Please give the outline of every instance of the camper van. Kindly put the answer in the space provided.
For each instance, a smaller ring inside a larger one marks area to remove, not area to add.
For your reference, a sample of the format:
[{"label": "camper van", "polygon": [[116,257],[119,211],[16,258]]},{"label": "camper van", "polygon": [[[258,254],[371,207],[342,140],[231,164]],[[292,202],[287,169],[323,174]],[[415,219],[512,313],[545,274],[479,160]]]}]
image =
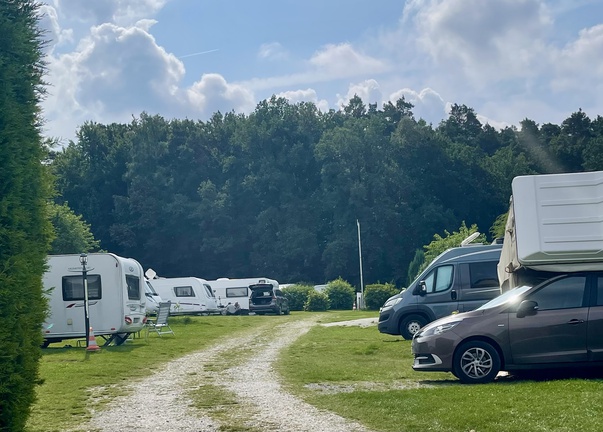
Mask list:
[{"label": "camper van", "polygon": [[497,268],[503,244],[494,243],[489,245],[475,245],[469,244],[447,250],[433,260],[428,266],[410,285],[407,289],[388,299],[380,310],[378,328],[380,332],[393,335],[401,335],[409,341],[421,327],[434,320],[453,313],[469,311],[478,308],[501,293],[497,272]]},{"label": "camper van", "polygon": [[158,312],[159,308],[159,303],[163,302],[163,299],[157,293],[147,279],[145,281],[146,308],[147,315],[154,315]]},{"label": "camper van", "polygon": [[275,280],[263,277],[257,278],[247,278],[237,279],[221,278],[208,281],[213,291],[218,303],[218,307],[225,308],[230,303],[234,304],[238,302],[243,314],[249,313],[249,303],[250,291],[249,286],[259,284],[271,284],[275,289],[279,289],[279,283]]},{"label": "camper van", "polygon": [[[94,335],[104,337],[106,346],[111,343],[118,345],[124,342],[130,334],[135,333],[143,329],[146,319],[145,307],[146,303],[144,274],[141,265],[134,259],[120,257],[110,253],[93,253],[87,255],[86,274],[88,297],[88,310],[89,324],[93,329]],[[87,333],[85,321],[85,296],[83,267],[80,263],[80,255],[52,255],[48,257],[48,269],[43,276],[43,285],[48,297],[49,307],[49,314],[43,326],[44,347],[51,343],[60,342],[65,339],[84,338]]]},{"label": "camper van", "polygon": [[194,277],[180,277],[178,278],[159,278],[148,280],[152,287],[161,297],[165,301],[171,301],[170,315],[215,314],[220,312],[214,295],[207,281]]}]

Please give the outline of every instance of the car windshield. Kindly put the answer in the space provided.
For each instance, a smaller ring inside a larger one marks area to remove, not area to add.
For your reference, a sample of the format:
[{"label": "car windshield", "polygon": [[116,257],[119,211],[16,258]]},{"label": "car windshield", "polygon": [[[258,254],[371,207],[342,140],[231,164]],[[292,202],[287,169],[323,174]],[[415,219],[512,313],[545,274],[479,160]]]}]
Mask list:
[{"label": "car windshield", "polygon": [[504,293],[497,297],[491,300],[485,304],[478,308],[478,310],[484,310],[496,307],[503,304],[517,301],[518,297],[532,287],[525,285],[523,286],[517,287]]}]

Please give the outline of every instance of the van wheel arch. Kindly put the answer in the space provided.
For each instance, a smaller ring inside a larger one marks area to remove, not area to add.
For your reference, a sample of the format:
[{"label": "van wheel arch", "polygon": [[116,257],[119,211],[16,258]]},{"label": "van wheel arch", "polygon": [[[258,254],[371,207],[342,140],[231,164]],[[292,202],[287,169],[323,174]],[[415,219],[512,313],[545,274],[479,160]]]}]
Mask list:
[{"label": "van wheel arch", "polygon": [[411,340],[417,331],[424,326],[429,322],[428,318],[421,314],[410,314],[402,317],[400,321],[399,328],[400,333],[403,338],[407,340]]}]

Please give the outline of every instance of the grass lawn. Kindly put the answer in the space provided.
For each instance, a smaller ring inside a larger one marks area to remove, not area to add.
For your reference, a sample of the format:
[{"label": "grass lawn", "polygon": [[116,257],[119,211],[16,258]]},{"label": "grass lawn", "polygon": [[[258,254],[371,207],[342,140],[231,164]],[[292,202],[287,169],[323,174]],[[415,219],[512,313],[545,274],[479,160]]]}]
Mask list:
[{"label": "grass lawn", "polygon": [[507,379],[487,385],[463,385],[450,373],[413,372],[410,342],[398,337],[380,334],[375,327],[315,327],[284,352],[279,367],[289,389],[313,405],[333,411],[345,417],[354,419],[377,431],[518,431],[600,431],[603,414],[603,381],[601,373],[584,375],[540,375],[531,379]]},{"label": "grass lawn", "polygon": [[[287,388],[312,404],[358,421],[377,431],[598,431],[603,413],[603,380],[600,376],[506,380],[488,385],[461,385],[451,374],[413,372],[409,341],[379,333],[375,327],[332,327],[316,326],[283,352],[277,368]],[[148,339],[137,339],[118,347],[104,347],[98,353],[87,353],[84,348],[75,348],[75,341],[65,341],[71,348],[56,344],[43,351],[40,369],[44,383],[38,389],[38,398],[28,425],[28,432],[65,431],[86,421],[91,407],[98,409],[106,402],[120,393],[120,385],[146,376],[171,360],[215,343],[219,338],[248,331],[254,327],[274,325],[275,320],[293,320],[307,317],[308,313],[294,312],[289,316],[248,316],[170,317],[170,324],[176,334],[159,337],[151,334]],[[344,311],[315,314],[322,323],[377,316],[376,312]],[[209,399],[231,400],[228,394],[214,394],[217,390],[209,386],[195,393],[199,407]],[[224,359],[229,364],[243,360],[237,357]]]}]

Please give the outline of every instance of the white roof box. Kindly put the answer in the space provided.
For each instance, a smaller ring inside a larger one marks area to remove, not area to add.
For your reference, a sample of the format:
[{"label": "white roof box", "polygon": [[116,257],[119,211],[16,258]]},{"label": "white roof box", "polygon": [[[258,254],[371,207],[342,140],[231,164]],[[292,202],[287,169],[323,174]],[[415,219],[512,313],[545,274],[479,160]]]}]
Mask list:
[{"label": "white roof box", "polygon": [[568,264],[603,262],[603,171],[592,172],[543,175],[521,176],[514,178],[512,182],[513,205],[518,263],[528,267],[536,268],[543,265]]}]

